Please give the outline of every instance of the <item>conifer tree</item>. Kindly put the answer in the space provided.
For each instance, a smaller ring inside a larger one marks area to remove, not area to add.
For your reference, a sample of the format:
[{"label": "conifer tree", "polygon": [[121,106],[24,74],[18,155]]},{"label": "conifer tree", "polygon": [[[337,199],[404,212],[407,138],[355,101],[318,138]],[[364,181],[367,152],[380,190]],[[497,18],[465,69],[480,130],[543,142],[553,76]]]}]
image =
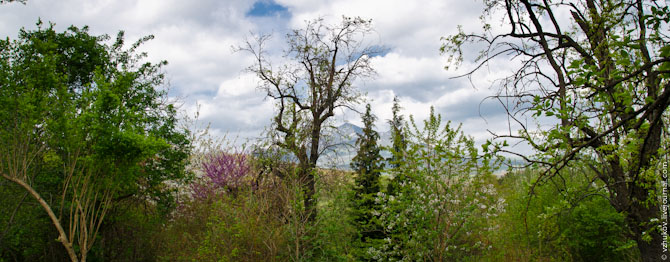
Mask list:
[{"label": "conifer tree", "polygon": [[[402,165],[405,151],[407,146],[405,134],[403,132],[403,128],[405,124],[404,116],[400,114],[400,108],[398,96],[394,97],[392,111],[393,116],[391,120],[388,120],[390,127],[392,143],[390,150],[391,156],[387,159],[391,169],[397,169]],[[387,186],[387,192],[393,196],[397,190],[398,186],[404,179],[403,173],[396,173],[394,177]]]},{"label": "conifer tree", "polygon": [[380,209],[375,202],[375,198],[380,190],[380,174],[384,167],[383,159],[380,153],[382,148],[376,143],[380,136],[374,129],[374,122],[376,118],[371,112],[369,103],[366,107],[366,113],[362,116],[364,127],[356,143],[358,150],[357,155],[352,159],[351,166],[356,173],[353,218],[354,225],[357,229],[358,233],[354,241],[357,248],[355,253],[359,260],[372,260],[367,251],[370,247],[379,246],[383,240],[384,236],[384,232],[378,217],[374,214]]}]

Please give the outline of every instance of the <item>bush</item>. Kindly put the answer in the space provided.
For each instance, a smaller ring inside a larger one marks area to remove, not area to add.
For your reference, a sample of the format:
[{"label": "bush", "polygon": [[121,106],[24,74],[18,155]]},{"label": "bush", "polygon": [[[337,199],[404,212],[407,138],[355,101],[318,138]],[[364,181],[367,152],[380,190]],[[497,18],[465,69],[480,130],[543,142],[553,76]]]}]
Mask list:
[{"label": "bush", "polygon": [[583,179],[587,179],[591,175],[585,170],[574,167],[566,167],[562,173],[555,177],[554,183],[535,186],[533,195],[529,195],[531,183],[541,174],[539,170],[530,168],[509,173],[500,179],[499,188],[502,196],[507,200],[507,207],[498,220],[500,228],[493,237],[497,250],[488,259],[499,261],[636,261],[639,257],[635,242],[627,238],[624,216],[613,209],[602,193],[598,193],[596,184],[592,184],[588,190],[576,185],[584,184]]},{"label": "bush", "polygon": [[252,191],[247,189],[241,190],[235,195],[231,194],[221,194],[211,199],[197,199],[184,203],[175,215],[174,219],[165,229],[162,239],[162,253],[158,257],[163,261],[261,261],[284,261],[287,248],[287,228],[281,215],[281,198],[277,196],[276,188]]},{"label": "bush", "polygon": [[486,234],[495,229],[492,219],[503,209],[503,203],[498,201],[496,191],[493,185],[489,183],[491,176],[488,158],[479,155],[472,138],[467,137],[460,132],[460,127],[453,129],[448,122],[445,127],[441,129],[441,118],[432,111],[429,118],[421,131],[411,118],[413,132],[408,132],[408,149],[404,154],[404,162],[390,171],[396,179],[401,178],[405,181],[393,182],[398,185],[397,193],[388,195],[381,192],[375,200],[383,204],[379,214],[388,236],[382,248],[369,250],[376,260],[387,261],[401,260],[406,261],[428,260],[435,261],[453,260],[464,261],[475,261],[492,246]]}]

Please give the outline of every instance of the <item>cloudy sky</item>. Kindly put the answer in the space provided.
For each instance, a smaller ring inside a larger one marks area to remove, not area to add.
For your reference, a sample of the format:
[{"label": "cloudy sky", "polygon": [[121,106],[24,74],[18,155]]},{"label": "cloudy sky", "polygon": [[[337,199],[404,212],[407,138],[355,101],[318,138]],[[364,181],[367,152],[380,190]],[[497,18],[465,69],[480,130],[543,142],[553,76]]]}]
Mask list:
[{"label": "cloudy sky", "polygon": [[[290,28],[304,27],[305,21],[322,16],[326,21],[337,22],[344,15],[372,19],[377,41],[390,51],[384,55],[374,58],[373,66],[378,72],[377,77],[354,83],[365,95],[379,119],[378,129],[382,131],[389,129],[384,122],[391,117],[392,98],[399,95],[405,116],[411,114],[418,120],[424,120],[432,104],[445,120],[463,123],[465,132],[475,137],[479,143],[488,138],[487,130],[506,130],[506,118],[499,105],[492,101],[481,101],[493,92],[489,87],[492,81],[509,72],[503,63],[486,69],[471,80],[450,78],[473,67],[467,62],[457,71],[445,71],[446,57],[440,55],[441,37],[455,33],[459,24],[467,31],[480,29],[479,17],[483,8],[480,1],[436,0],[409,1],[405,0],[332,0],[322,1],[300,0],[260,0],[256,1],[228,0],[201,0],[195,1],[173,0],[28,0],[26,4],[13,3],[0,6],[0,36],[15,38],[20,28],[33,29],[38,18],[56,23],[57,30],[63,30],[71,25],[80,26],[88,25],[92,34],[108,34],[114,36],[120,30],[125,30],[128,43],[151,33],[155,38],[143,47],[151,61],[167,60],[170,64],[166,67],[171,97],[180,99],[184,111],[192,116],[199,109],[201,123],[210,123],[214,134],[255,138],[270,122],[273,106],[256,87],[259,80],[243,70],[253,62],[247,53],[233,52],[231,47],[239,45],[252,33],[274,33],[269,52],[279,57],[283,46],[284,36]],[[349,122],[360,125],[360,119],[355,113],[339,111],[336,116],[336,123]]]}]

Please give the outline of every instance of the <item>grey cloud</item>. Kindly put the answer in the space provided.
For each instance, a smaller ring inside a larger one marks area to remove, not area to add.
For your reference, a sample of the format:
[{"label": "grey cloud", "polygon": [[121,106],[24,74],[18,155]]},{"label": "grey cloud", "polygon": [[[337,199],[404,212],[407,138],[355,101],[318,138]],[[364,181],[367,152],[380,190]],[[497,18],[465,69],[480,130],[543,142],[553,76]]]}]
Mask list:
[{"label": "grey cloud", "polygon": [[[381,1],[377,2],[349,0],[325,1],[275,0],[287,8],[291,16],[273,16],[251,17],[246,15],[255,2],[240,0],[222,1],[212,0],[194,1],[172,0],[157,1],[105,0],[92,1],[76,0],[51,1],[45,0],[29,0],[26,5],[11,4],[0,6],[0,17],[4,18],[0,26],[0,36],[15,38],[20,27],[33,28],[37,19],[56,22],[59,31],[72,24],[78,26],[89,25],[93,34],[109,34],[113,36],[120,30],[127,31],[127,40],[131,42],[145,35],[154,34],[156,38],[148,43],[142,50],[148,52],[150,61],[167,60],[170,64],[165,68],[171,89],[170,95],[182,98],[186,107],[194,108],[197,101],[207,105],[209,111],[199,120],[204,123],[211,122],[211,127],[220,133],[233,132],[253,137],[271,122],[272,109],[262,92],[256,91],[220,97],[220,88],[238,88],[234,85],[221,87],[223,83],[240,77],[245,67],[252,63],[248,54],[232,52],[230,46],[242,44],[249,32],[275,34],[268,46],[270,54],[281,61],[284,36],[292,25],[304,26],[303,19],[323,16],[338,19],[342,14],[372,18],[380,44],[390,48],[391,52],[383,57],[374,57],[382,62],[378,65],[379,77],[354,83],[372,95],[384,93],[385,97],[375,109],[389,113],[391,94],[399,95],[407,103],[412,103],[412,110],[427,109],[432,103],[444,118],[471,125],[466,130],[476,130],[482,126],[480,112],[495,129],[501,110],[495,102],[480,103],[489,91],[473,89],[466,81],[448,79],[456,73],[443,70],[447,58],[439,56],[440,37],[456,32],[456,25],[463,24],[467,32],[479,28],[478,16],[482,13],[481,3],[476,1]],[[356,113],[337,112],[336,121],[358,122],[360,118]],[[386,129],[385,116],[380,118],[377,128]],[[464,96],[454,102],[444,94],[452,94]],[[424,115],[428,112],[409,112],[405,114]],[[477,88],[489,87],[485,83]],[[474,54],[468,49],[468,55]]]}]

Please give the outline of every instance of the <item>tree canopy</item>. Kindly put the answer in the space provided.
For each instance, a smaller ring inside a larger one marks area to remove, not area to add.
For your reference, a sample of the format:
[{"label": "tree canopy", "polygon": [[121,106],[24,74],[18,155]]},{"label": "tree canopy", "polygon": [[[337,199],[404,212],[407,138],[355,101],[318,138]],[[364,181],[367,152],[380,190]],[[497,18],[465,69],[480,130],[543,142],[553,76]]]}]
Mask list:
[{"label": "tree canopy", "polygon": [[[108,44],[109,36],[91,36],[86,28],[70,27],[66,32],[56,32],[51,24],[45,27],[40,21],[35,31],[21,30],[17,39],[0,41],[0,143],[0,172],[4,178],[19,185],[31,193],[49,215],[59,232],[59,239],[68,250],[72,260],[85,260],[87,250],[91,248],[96,234],[111,203],[127,197],[141,197],[151,199],[167,209],[174,205],[171,186],[167,182],[179,182],[187,178],[185,168],[190,146],[187,132],[178,126],[176,109],[166,98],[166,92],[161,90],[164,77],[160,69],[166,62],[155,64],[143,61],[147,54],[137,52],[137,48],[152,36],[142,38],[128,49],[124,49],[124,33],[120,32],[113,43]],[[68,235],[63,228],[70,228]]]},{"label": "tree canopy", "polygon": [[[485,18],[498,14],[503,15],[506,26],[504,32],[497,31],[484,19],[484,33],[460,33],[446,38],[442,49],[456,65],[463,61],[463,47],[479,41],[486,46],[476,60],[479,64],[468,75],[472,75],[485,64],[506,55],[521,63],[513,74],[501,80],[498,94],[494,98],[504,106],[514,124],[522,129],[517,133],[497,134],[497,138],[523,140],[539,153],[530,157],[505,149],[499,150],[527,160],[533,167],[541,167],[545,170],[534,185],[563,180],[561,170],[576,164],[590,166],[594,175],[593,180],[602,182],[595,187],[586,187],[582,196],[601,195],[607,198],[615,209],[626,214],[626,221],[645,261],[657,261],[662,253],[658,194],[660,188],[659,157],[667,152],[660,146],[667,137],[667,109],[670,104],[670,49],[667,31],[670,13],[667,3],[656,1],[602,0],[566,1],[486,1]],[[526,124],[528,118],[553,123],[535,128]]]}]

